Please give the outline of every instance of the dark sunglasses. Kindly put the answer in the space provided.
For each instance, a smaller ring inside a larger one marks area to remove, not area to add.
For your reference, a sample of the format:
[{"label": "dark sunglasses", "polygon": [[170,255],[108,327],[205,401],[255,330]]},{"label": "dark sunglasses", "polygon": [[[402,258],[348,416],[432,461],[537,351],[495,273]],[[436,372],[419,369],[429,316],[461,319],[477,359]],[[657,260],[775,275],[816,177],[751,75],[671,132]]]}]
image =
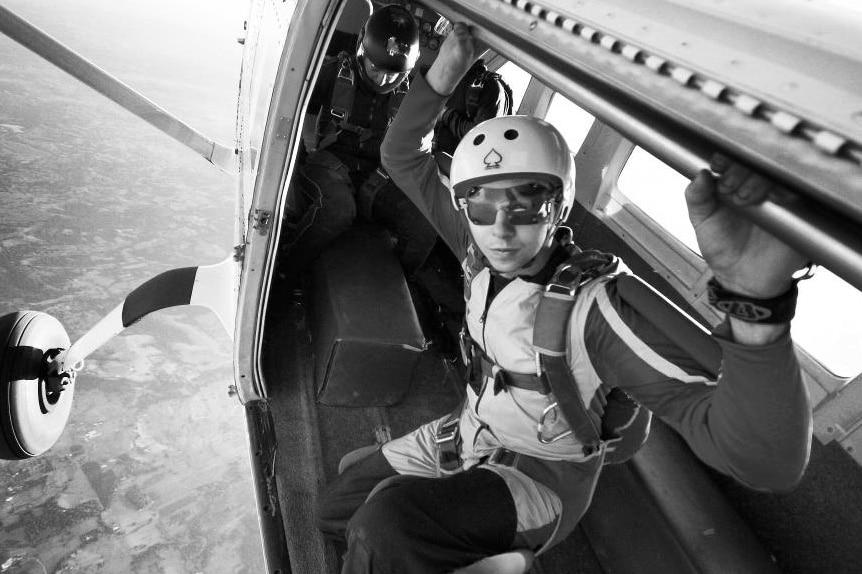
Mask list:
[{"label": "dark sunglasses", "polygon": [[498,211],[503,211],[511,225],[531,225],[549,222],[552,217],[554,209],[553,189],[540,186],[535,183],[511,188],[516,200],[501,208],[498,202],[486,201],[480,197],[479,188],[473,188],[467,192],[467,197],[461,200],[461,205],[465,208],[468,219],[475,225],[493,225],[496,220]]}]

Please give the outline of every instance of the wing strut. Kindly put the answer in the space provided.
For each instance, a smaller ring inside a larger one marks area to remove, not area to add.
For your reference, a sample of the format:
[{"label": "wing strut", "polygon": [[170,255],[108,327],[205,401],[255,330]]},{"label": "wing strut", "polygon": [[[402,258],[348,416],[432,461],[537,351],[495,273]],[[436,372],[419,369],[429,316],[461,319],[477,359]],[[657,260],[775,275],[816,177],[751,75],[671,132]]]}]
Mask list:
[{"label": "wing strut", "polygon": [[0,5],[0,31],[23,46],[136,115],[195,152],[214,165],[227,173],[236,173],[236,164],[234,150],[212,141],[127,85],[6,8]]}]

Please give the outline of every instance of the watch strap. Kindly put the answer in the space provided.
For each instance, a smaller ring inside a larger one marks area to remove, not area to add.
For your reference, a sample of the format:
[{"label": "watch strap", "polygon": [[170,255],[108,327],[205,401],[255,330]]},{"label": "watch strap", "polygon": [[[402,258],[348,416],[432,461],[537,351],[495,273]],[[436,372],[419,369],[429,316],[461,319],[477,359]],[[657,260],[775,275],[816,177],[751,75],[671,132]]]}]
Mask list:
[{"label": "watch strap", "polygon": [[726,289],[713,277],[707,282],[708,300],[711,305],[730,316],[746,322],[766,324],[777,324],[789,322],[795,315],[798,292],[797,281],[793,281],[792,286],[784,293],[773,298],[761,299],[749,297],[735,293]]}]

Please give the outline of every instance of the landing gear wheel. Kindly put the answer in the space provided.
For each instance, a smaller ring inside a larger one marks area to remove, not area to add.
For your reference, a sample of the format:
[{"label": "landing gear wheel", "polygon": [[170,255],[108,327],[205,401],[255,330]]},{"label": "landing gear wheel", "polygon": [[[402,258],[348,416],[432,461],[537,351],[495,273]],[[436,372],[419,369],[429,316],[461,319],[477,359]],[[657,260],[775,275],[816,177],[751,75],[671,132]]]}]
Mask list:
[{"label": "landing gear wheel", "polygon": [[43,377],[45,370],[45,352],[52,349],[68,349],[70,345],[69,337],[59,321],[47,314],[33,311],[24,311],[0,316],[0,405],[0,430],[2,434],[0,441],[0,459],[15,460],[27,459],[43,453],[55,443],[62,433],[69,416],[73,397],[74,383],[67,384],[62,391],[52,391]]}]

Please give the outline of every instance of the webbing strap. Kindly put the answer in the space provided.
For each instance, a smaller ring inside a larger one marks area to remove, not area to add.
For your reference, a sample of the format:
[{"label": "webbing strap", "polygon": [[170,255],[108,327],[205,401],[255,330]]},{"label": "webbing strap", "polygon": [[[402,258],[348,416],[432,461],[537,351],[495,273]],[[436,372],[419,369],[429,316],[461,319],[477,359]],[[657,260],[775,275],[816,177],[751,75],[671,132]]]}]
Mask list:
[{"label": "webbing strap", "polygon": [[[323,126],[321,139],[316,149],[322,150],[335,143],[342,132],[347,131],[358,135],[360,147],[375,135],[375,130],[373,126],[365,127],[349,122],[355,100],[356,84],[351,55],[346,52],[341,52],[338,56],[339,68],[336,78],[328,111],[324,114],[326,122]],[[409,87],[409,83],[407,78],[396,87],[391,96],[388,109],[387,126],[391,123],[397,113]],[[377,131],[381,135],[386,128],[381,125]]]},{"label": "webbing strap", "polygon": [[584,251],[575,254],[566,262],[559,266],[552,280],[548,283],[538,306],[534,328],[533,342],[540,368],[557,400],[557,404],[575,436],[584,446],[584,454],[590,454],[601,443],[601,431],[589,415],[587,407],[584,403],[566,356],[567,333],[569,322],[579,291],[584,284],[598,277],[615,271],[619,262],[614,256],[596,251]]},{"label": "webbing strap", "polygon": [[438,461],[441,469],[447,471],[454,471],[461,467],[462,461],[460,456],[461,452],[462,441],[459,428],[460,426],[460,415],[465,405],[465,401],[461,401],[455,408],[439,426],[434,439],[438,449]]},{"label": "webbing strap", "polygon": [[487,70],[483,67],[482,71],[474,78],[467,90],[465,101],[465,111],[468,118],[474,118],[477,110],[480,96],[486,80]]},{"label": "webbing strap", "polygon": [[494,379],[494,394],[496,395],[507,387],[514,387],[539,392],[543,394],[548,394],[550,390],[545,378],[531,373],[519,373],[510,371],[500,368],[494,368],[498,366],[486,356],[474,342],[474,348],[479,351],[479,360],[483,377],[490,377]]},{"label": "webbing strap", "polygon": [[394,91],[390,104],[389,111],[389,122],[391,122],[397,114],[404,98],[409,90],[409,79],[404,79]]},{"label": "webbing strap", "polygon": [[341,52],[338,56],[339,68],[336,76],[329,108],[324,111],[324,123],[321,140],[316,148],[320,150],[325,149],[337,141],[338,136],[345,126],[352,126],[348,121],[352,110],[355,96],[355,77],[348,52]]},{"label": "webbing strap", "polygon": [[338,55],[339,63],[339,68],[333,89],[332,98],[330,104],[330,113],[338,123],[347,122],[352,109],[355,93],[355,79],[349,55],[343,52]]}]

